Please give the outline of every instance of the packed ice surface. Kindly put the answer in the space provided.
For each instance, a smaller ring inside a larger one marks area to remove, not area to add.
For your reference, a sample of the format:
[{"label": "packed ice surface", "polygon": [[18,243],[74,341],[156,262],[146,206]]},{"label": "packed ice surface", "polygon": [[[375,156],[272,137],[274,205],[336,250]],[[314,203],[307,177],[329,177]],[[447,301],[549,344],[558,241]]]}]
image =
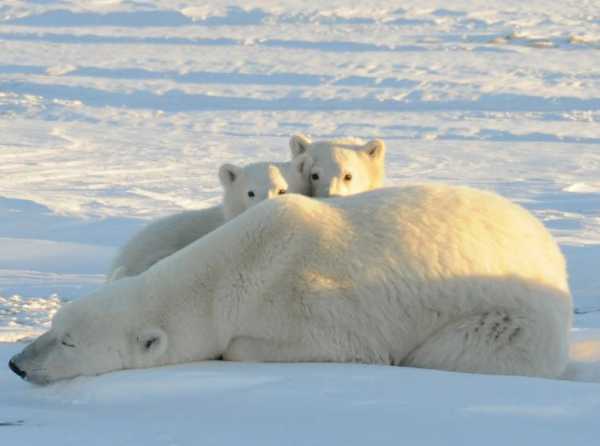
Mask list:
[{"label": "packed ice surface", "polygon": [[47,387],[33,387],[5,374],[0,375],[4,401],[0,406],[0,421],[11,425],[2,428],[2,439],[8,444],[107,445],[237,445],[241,444],[280,445],[353,445],[403,443],[431,445],[484,443],[498,446],[506,444],[593,445],[597,443],[598,426],[597,417],[600,400],[598,384],[561,382],[548,380],[462,374],[394,367],[334,364],[263,364],[207,362],[128,372],[119,372],[92,378],[81,378]]},{"label": "packed ice surface", "polygon": [[5,368],[0,370],[0,439],[25,444],[215,444],[308,444],[416,441],[420,444],[538,442],[549,444],[595,444],[600,430],[597,426],[600,372],[600,135],[600,7],[597,2],[434,1],[217,1],[204,4],[188,1],[3,1],[0,5],[0,336],[2,362],[24,345],[13,341],[43,332],[61,302],[80,297],[100,285],[115,250],[149,219],[179,211],[210,206],[221,200],[216,172],[220,164],[289,159],[287,144],[290,134],[302,132],[316,139],[341,136],[380,137],[388,143],[388,185],[433,180],[492,189],[528,207],[551,229],[567,256],[577,311],[572,346],[573,361],[566,376],[589,384],[350,365],[300,365],[194,364],[79,379],[42,389],[21,382]]}]

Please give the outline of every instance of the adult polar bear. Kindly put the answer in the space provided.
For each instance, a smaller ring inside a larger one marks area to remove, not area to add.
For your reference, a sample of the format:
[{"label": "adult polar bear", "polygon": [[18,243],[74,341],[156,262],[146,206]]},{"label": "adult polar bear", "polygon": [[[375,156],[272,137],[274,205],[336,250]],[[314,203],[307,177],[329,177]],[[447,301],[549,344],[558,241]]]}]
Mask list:
[{"label": "adult polar bear", "polygon": [[328,361],[391,364],[472,372],[558,377],[566,366],[572,306],[563,256],[546,228],[526,210],[494,194],[461,187],[426,185],[372,191],[354,196],[317,200],[295,194],[265,201],[139,275],[109,284],[88,297],[65,305],[54,317],[52,328],[11,360],[10,367],[36,384],[81,375],[91,375],[114,370],[219,358],[247,361]]}]

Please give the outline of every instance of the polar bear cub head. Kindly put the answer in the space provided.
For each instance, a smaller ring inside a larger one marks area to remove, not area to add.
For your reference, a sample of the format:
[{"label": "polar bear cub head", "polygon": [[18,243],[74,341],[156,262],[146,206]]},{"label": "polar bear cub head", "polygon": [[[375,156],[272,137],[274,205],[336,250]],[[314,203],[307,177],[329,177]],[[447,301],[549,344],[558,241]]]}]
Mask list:
[{"label": "polar bear cub head", "polygon": [[311,195],[317,197],[342,196],[354,194],[382,187],[385,174],[384,164],[385,156],[385,143],[381,140],[377,139],[366,142],[357,138],[348,138],[326,141],[318,141],[312,142],[303,135],[295,135],[289,140],[293,159],[297,159],[306,153],[310,156],[311,164],[304,163],[300,164],[304,170],[304,175],[309,178],[311,189]]},{"label": "polar bear cub head", "polygon": [[307,165],[310,160],[309,155],[300,155],[292,161],[287,163],[259,162],[240,167],[230,164],[223,164],[219,170],[219,178],[224,190],[223,205],[225,220],[233,218],[253,206],[266,199],[270,199],[288,193],[310,194],[310,183],[307,176]]}]

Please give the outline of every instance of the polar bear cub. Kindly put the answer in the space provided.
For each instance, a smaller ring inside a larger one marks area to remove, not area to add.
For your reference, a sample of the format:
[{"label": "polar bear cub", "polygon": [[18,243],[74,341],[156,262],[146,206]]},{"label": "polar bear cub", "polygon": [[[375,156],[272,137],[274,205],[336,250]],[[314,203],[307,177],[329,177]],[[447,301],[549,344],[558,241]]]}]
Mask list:
[{"label": "polar bear cub", "polygon": [[385,169],[384,165],[386,148],[382,140],[377,139],[366,142],[358,138],[346,138],[327,141],[319,141],[311,142],[306,136],[299,134],[293,136],[290,140],[290,147],[293,158],[307,153],[311,158],[313,164],[304,166],[309,170],[306,174],[310,179],[312,196],[319,197],[342,196],[355,194],[382,187],[385,175]]},{"label": "polar bear cub", "polygon": [[202,237],[261,201],[288,193],[296,193],[308,195],[310,191],[310,185],[303,173],[309,160],[308,155],[300,155],[292,161],[283,163],[265,162],[252,163],[243,167],[227,164],[222,165],[219,170],[219,178],[224,190],[223,204],[205,209],[181,212],[152,222],[131,238],[120,251],[114,261],[107,276],[107,283],[128,276],[140,274],[162,259],[170,255]]},{"label": "polar bear cub", "polygon": [[224,190],[223,203],[223,212],[225,220],[229,220],[240,214],[251,207],[264,200],[288,193],[296,193],[308,195],[310,191],[310,185],[303,173],[306,169],[305,165],[309,164],[309,157],[305,155],[300,155],[290,162],[284,163],[260,162],[241,167],[230,164],[223,164],[219,170],[219,178]]}]

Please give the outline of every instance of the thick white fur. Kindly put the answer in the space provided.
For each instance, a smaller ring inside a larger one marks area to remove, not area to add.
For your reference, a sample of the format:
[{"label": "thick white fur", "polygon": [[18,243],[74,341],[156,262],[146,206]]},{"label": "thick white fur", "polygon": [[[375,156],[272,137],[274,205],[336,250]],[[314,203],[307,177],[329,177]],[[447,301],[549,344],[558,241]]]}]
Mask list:
[{"label": "thick white fur", "polygon": [[[219,177],[224,190],[223,205],[224,216],[226,220],[230,220],[263,200],[274,198],[283,193],[296,193],[308,195],[310,191],[310,186],[304,172],[304,165],[308,163],[308,156],[297,156],[290,162],[283,163],[263,162],[250,164],[242,168],[227,164],[220,167]],[[248,196],[251,191],[253,196]]]},{"label": "thick white fur", "polygon": [[[122,368],[143,367],[215,358],[248,361],[328,361],[391,364],[469,372],[558,377],[565,369],[572,307],[564,258],[548,231],[528,211],[494,194],[461,187],[426,185],[373,191],[349,197],[318,200],[296,195],[265,201],[142,273],[107,285],[90,296],[64,306],[55,316],[51,330],[12,359],[33,381],[42,383],[83,374],[94,374]],[[75,348],[61,345],[65,337]]]},{"label": "thick white fur", "polygon": [[[212,231],[224,223],[265,199],[274,198],[282,192],[308,194],[311,189],[307,179],[303,174],[304,164],[308,162],[308,157],[302,155],[287,163],[279,163],[259,162],[240,167],[229,164],[222,165],[218,174],[224,190],[223,204],[215,207],[178,213],[152,222],[137,233],[122,247],[113,262],[107,277],[107,283],[128,276],[136,275],[146,270],[152,265]],[[251,190],[255,197],[247,196]]]},{"label": "thick white fur", "polygon": [[310,169],[305,175],[310,179],[311,187],[311,195],[315,197],[344,196],[355,194],[382,187],[385,176],[385,145],[383,141],[378,139],[367,142],[357,138],[347,138],[325,141],[318,141],[312,142],[302,134],[292,136],[290,140],[290,149],[294,158],[306,153],[311,157],[312,163],[305,166]]},{"label": "thick white fur", "polygon": [[129,276],[137,275],[146,270],[160,260],[168,256],[217,228],[225,222],[222,205],[209,208],[182,212],[171,215],[151,222],[134,235],[119,251],[111,266],[107,279],[110,282]]},{"label": "thick white fur", "polygon": [[[341,196],[359,193],[381,187],[385,176],[385,144],[380,140],[373,140],[367,143],[357,138],[349,138],[312,142],[303,135],[295,135],[289,140],[293,160],[288,163],[255,163],[243,167],[227,164],[220,167],[219,176],[224,192],[222,206],[180,213],[152,222],[132,237],[118,253],[107,275],[107,282],[141,273],[158,261],[179,250],[263,200],[275,197],[283,190],[287,193],[296,193],[318,197]],[[247,196],[250,191],[254,192],[254,197]],[[310,179],[318,174],[319,180]],[[349,173],[352,179],[347,179]]]}]

